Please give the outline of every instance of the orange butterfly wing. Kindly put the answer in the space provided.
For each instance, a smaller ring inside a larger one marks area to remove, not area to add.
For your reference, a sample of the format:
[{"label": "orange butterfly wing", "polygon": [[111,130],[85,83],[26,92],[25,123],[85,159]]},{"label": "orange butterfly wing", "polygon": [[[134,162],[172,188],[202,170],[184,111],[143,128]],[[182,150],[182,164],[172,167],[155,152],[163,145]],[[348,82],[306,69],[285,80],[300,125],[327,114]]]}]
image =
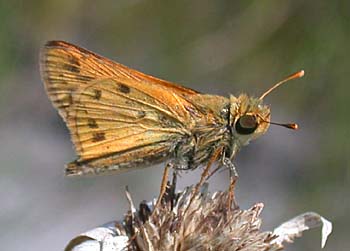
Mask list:
[{"label": "orange butterfly wing", "polygon": [[71,44],[60,41],[51,41],[46,44],[41,56],[41,72],[49,97],[67,124],[76,150],[79,157],[77,161],[67,165],[67,174],[76,175],[88,173],[101,173],[105,171],[123,171],[142,164],[146,164],[153,159],[161,160],[175,147],[176,143],[184,137],[189,136],[194,125],[194,117],[197,113],[196,108],[187,98],[197,94],[196,91],[162,80],[146,75]]}]

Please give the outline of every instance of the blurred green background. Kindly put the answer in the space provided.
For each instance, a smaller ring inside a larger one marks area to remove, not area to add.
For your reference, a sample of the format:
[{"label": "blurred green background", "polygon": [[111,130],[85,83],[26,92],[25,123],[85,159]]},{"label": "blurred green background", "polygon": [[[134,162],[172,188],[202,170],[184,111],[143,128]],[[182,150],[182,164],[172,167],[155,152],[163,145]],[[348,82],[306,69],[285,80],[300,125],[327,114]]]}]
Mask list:
[{"label": "blurred green background", "polygon": [[[316,211],[334,223],[334,229],[325,250],[350,250],[349,230],[350,188],[349,108],[350,26],[350,1],[306,1],[300,0],[278,1],[210,1],[206,0],[150,1],[142,0],[114,1],[15,1],[0,1],[0,158],[1,162],[0,189],[0,243],[3,250],[62,250],[69,240],[78,234],[108,221],[121,218],[128,207],[123,188],[128,185],[135,202],[152,198],[158,193],[162,172],[162,166],[112,176],[89,178],[64,178],[63,165],[75,158],[66,127],[48,100],[39,76],[38,56],[40,49],[47,40],[57,39],[72,42],[146,73],[185,85],[205,93],[223,95],[244,93],[259,95],[274,83],[297,70],[304,69],[306,73],[304,78],[290,82],[270,95],[264,102],[271,105],[273,121],[299,123],[300,131],[293,131],[271,125],[268,133],[242,150],[235,162],[240,175],[237,191],[237,200],[244,209],[259,201],[265,203],[263,228],[269,230],[295,215],[307,211]],[[307,233],[286,250],[320,250],[320,230],[315,230]],[[225,189],[228,184],[228,172],[221,172],[212,179],[211,190]],[[180,188],[197,181],[200,174],[199,170],[181,175]]]}]

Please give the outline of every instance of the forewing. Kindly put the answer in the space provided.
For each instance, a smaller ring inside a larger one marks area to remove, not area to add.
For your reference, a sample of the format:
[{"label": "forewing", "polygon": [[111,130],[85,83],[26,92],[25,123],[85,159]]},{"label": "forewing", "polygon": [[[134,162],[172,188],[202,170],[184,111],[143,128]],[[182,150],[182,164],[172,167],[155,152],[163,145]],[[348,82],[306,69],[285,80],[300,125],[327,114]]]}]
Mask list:
[{"label": "forewing", "polygon": [[[41,58],[42,60],[41,65],[44,78],[50,77],[50,74],[62,74],[63,72],[68,73],[65,77],[70,77],[71,82],[78,78],[79,84],[89,82],[92,78],[96,79],[103,78],[108,78],[112,77],[118,80],[126,79],[148,85],[154,85],[158,87],[163,87],[170,91],[174,92],[178,94],[189,95],[198,94],[198,92],[189,88],[150,76],[122,65],[85,49],[63,41],[48,41],[42,52]],[[48,75],[46,71],[51,71]]]},{"label": "forewing", "polygon": [[185,135],[189,135],[194,122],[193,116],[197,115],[195,106],[185,98],[197,94],[195,91],[143,74],[78,47],[64,42],[54,41],[48,43],[42,52],[41,59],[41,73],[49,96],[55,106],[66,122],[71,133],[72,139],[81,162],[92,159],[103,158],[112,154],[123,156],[119,161],[127,162],[135,158],[135,154],[140,156],[144,153],[150,154],[154,148],[154,152],[167,151],[172,147],[171,145]]}]

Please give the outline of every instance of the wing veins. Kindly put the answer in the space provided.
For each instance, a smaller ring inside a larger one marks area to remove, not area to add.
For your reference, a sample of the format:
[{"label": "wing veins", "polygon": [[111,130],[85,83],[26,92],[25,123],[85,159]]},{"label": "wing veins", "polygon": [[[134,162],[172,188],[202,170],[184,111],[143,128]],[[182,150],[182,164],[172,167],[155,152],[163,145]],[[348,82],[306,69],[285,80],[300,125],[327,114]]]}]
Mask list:
[{"label": "wing veins", "polygon": [[[152,108],[157,111],[162,112],[182,124],[182,121],[179,120],[178,117],[174,116],[173,113],[170,112],[164,109],[144,101],[130,97],[130,96],[122,94],[118,92],[112,91],[108,89],[102,88],[99,89],[102,90],[112,93],[116,95],[124,98],[129,100]],[[142,92],[145,96],[146,95],[154,100],[155,98],[151,96],[146,93]],[[83,92],[81,92],[80,95],[88,95],[90,98],[91,96]],[[158,100],[157,101],[161,103],[163,103]],[[137,90],[141,92],[138,88]],[[88,86],[87,88],[89,88]],[[115,106],[114,104],[113,106]]]},{"label": "wing veins", "polygon": [[[117,130],[119,129],[123,129],[127,128],[136,127],[141,128],[135,125],[133,126],[123,126],[111,128],[105,129],[99,129],[95,131],[98,132],[102,132],[115,131],[117,128]],[[80,130],[79,133],[81,135],[91,134],[91,130],[89,129],[88,131],[84,130]]]},{"label": "wing veins", "polygon": [[[117,92],[112,91],[112,93],[113,93],[120,96],[135,102],[145,105],[154,109],[157,111],[158,111],[162,112],[170,117],[171,117],[181,123],[183,123],[178,119],[179,118],[172,115],[174,114],[170,112],[159,107],[149,103],[142,100],[136,99],[131,97],[127,95],[122,94]],[[155,99],[155,97],[153,97],[142,91],[138,89],[137,90],[143,93],[149,97],[153,99]],[[156,99],[158,102],[163,103],[161,102]]]},{"label": "wing veins", "polygon": [[[145,131],[141,131],[143,132],[139,132],[131,134],[126,136],[118,137],[112,137],[99,142],[93,142],[93,144],[88,145],[83,148],[85,151],[86,147],[90,147],[93,146],[93,147],[101,145],[112,142],[117,140],[121,140],[127,138],[138,135],[145,133]],[[90,138],[87,139],[79,141],[82,143],[85,143],[92,139]]]}]

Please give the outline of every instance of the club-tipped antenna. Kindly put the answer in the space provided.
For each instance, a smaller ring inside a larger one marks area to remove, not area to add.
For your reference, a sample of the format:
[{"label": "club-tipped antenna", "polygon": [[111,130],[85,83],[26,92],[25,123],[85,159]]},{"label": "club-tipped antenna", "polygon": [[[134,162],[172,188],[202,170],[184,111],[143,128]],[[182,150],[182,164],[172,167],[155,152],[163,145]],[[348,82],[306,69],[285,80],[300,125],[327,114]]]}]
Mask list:
[{"label": "club-tipped antenna", "polygon": [[[286,82],[293,79],[300,78],[304,76],[304,70],[301,70],[289,76],[283,80],[277,83],[262,94],[259,99],[261,100],[265,97],[275,89]],[[289,128],[291,127],[286,127]],[[293,129],[292,127],[291,129]]]},{"label": "club-tipped antenna", "polygon": [[267,123],[280,126],[285,127],[289,129],[296,130],[298,129],[298,124],[294,123],[279,123],[268,121],[266,121]]},{"label": "club-tipped antenna", "polygon": [[259,115],[258,116],[263,122],[275,125],[281,126],[289,129],[296,130],[299,128],[298,124],[294,123],[280,123],[268,121],[264,119],[264,118]]}]

